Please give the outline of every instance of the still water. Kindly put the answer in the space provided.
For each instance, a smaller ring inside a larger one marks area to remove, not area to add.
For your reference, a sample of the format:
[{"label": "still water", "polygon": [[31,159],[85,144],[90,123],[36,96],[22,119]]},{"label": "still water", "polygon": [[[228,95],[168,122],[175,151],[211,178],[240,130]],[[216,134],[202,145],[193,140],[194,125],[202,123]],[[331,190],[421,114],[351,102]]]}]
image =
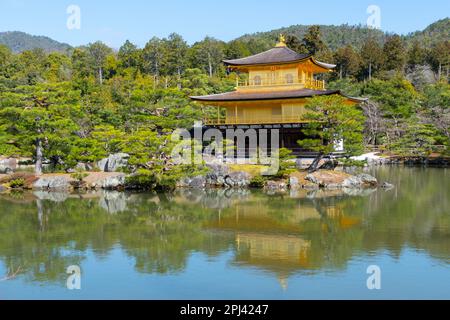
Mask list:
[{"label": "still water", "polygon": [[[423,298],[450,299],[450,173],[448,169],[383,167],[371,172],[381,180],[395,184],[394,190],[356,191],[300,191],[282,195],[270,195],[255,191],[180,191],[170,194],[133,194],[114,192],[71,194],[36,192],[0,195],[0,299],[316,299],[360,299]],[[381,289],[368,290],[368,266],[379,266]],[[67,268],[71,266],[78,266],[81,273],[68,282]]]}]

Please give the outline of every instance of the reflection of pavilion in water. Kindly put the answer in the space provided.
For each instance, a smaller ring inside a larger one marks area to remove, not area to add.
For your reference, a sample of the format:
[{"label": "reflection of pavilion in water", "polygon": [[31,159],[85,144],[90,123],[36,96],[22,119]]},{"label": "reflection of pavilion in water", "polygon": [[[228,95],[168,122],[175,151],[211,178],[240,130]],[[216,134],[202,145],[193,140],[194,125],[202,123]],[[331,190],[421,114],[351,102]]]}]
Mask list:
[{"label": "reflection of pavilion in water", "polygon": [[236,255],[233,263],[242,266],[256,267],[275,274],[283,288],[287,288],[287,280],[289,276],[302,270],[313,270],[318,268],[309,259],[311,251],[311,240],[305,239],[302,235],[305,230],[306,224],[314,225],[321,229],[321,218],[341,219],[343,217],[341,209],[337,206],[318,206],[311,202],[300,202],[293,200],[296,205],[286,208],[268,208],[267,202],[252,201],[236,203],[230,208],[219,213],[218,219],[207,223],[206,227],[218,230],[235,233]]}]

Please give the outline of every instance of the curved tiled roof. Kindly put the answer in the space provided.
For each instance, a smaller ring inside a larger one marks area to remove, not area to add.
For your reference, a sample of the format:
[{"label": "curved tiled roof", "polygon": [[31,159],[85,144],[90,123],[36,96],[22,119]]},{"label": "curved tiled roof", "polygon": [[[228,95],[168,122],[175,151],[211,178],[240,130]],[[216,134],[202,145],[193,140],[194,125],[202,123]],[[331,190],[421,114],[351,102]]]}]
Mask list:
[{"label": "curved tiled roof", "polygon": [[242,92],[236,91],[218,94],[209,95],[201,96],[191,96],[190,98],[196,101],[205,102],[249,101],[256,100],[270,100],[287,99],[304,98],[323,95],[327,95],[338,94],[344,96],[350,100],[357,102],[361,102],[366,100],[364,99],[356,98],[343,95],[339,90],[323,90],[301,89],[296,90],[283,91],[265,92]]},{"label": "curved tiled roof", "polygon": [[223,62],[228,65],[233,66],[239,66],[260,64],[281,63],[286,63],[293,62],[306,59],[311,56],[307,54],[300,54],[286,47],[275,47],[270,50],[247,57],[239,59],[229,60],[224,60]]},{"label": "curved tiled roof", "polygon": [[336,65],[324,63],[316,60],[309,54],[300,54],[284,46],[285,47],[275,47],[267,51],[260,53],[247,57],[239,59],[229,60],[223,60],[224,63],[229,66],[246,66],[253,65],[276,64],[291,63],[301,61],[307,59],[311,59],[313,63],[314,63],[323,68],[327,69],[331,69],[337,66]]}]

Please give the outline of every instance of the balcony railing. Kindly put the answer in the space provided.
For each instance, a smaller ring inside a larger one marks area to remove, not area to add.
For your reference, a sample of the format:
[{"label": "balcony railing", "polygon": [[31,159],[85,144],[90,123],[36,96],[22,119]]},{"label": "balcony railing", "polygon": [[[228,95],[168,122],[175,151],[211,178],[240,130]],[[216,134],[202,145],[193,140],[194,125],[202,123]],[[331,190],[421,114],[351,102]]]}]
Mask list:
[{"label": "balcony railing", "polygon": [[308,123],[309,121],[304,119],[301,115],[294,116],[272,115],[273,116],[263,117],[259,116],[251,117],[233,117],[205,118],[203,122],[207,125],[242,125],[265,124],[291,124]]},{"label": "balcony railing", "polygon": [[268,87],[299,86],[305,88],[313,89],[318,90],[325,90],[325,80],[306,79],[304,82],[300,79],[293,79],[290,81],[284,78],[261,78],[257,79],[253,78],[254,79],[244,79],[246,80],[238,79],[236,81],[236,88],[261,88]]}]

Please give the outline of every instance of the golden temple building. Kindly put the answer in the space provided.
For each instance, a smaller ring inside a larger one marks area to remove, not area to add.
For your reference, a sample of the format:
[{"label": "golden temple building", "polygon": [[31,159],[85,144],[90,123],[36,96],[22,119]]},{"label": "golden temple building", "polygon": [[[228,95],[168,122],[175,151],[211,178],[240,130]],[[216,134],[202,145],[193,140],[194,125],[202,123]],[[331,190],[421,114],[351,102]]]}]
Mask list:
[{"label": "golden temple building", "polygon": [[318,75],[330,72],[336,67],[335,65],[318,61],[310,54],[300,54],[288,48],[285,43],[284,37],[280,34],[280,40],[275,47],[267,51],[245,58],[223,61],[229,70],[236,72],[236,87],[234,91],[225,93],[201,96],[194,96],[190,98],[206,106],[218,108],[214,116],[203,120],[206,126],[220,129],[249,128],[280,129],[280,141],[279,146],[291,149],[295,155],[305,151],[300,149],[297,141],[305,138],[300,129],[308,122],[304,119],[306,99],[316,96],[329,95],[340,95],[345,97],[348,103],[357,104],[365,100],[344,95],[338,90],[327,90],[325,80],[317,80]]}]

